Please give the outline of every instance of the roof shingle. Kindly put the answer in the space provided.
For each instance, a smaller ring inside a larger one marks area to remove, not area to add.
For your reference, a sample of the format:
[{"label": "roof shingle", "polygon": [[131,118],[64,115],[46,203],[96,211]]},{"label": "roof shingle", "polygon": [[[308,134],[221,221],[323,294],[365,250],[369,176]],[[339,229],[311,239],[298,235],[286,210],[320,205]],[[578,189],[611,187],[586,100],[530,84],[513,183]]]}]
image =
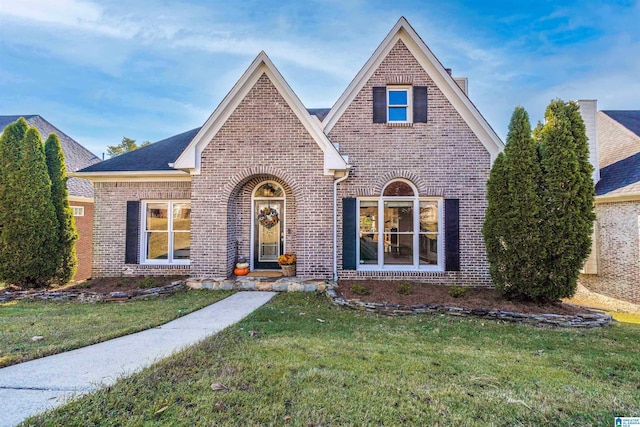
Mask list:
[{"label": "roof shingle", "polygon": [[[68,172],[74,172],[80,169],[100,162],[100,159],[76,141],[54,126],[42,117],[38,115],[11,115],[7,116],[0,116],[0,129],[5,130],[3,129],[23,116],[29,125],[38,129],[44,142],[50,133],[56,133],[60,140],[61,147],[65,157],[65,165]],[[67,182],[67,188],[70,196],[93,198],[93,187],[91,183],[84,179],[74,178],[70,177]]]},{"label": "roof shingle", "polygon": [[199,127],[188,131],[123,154],[102,162],[92,165],[81,170],[81,172],[114,172],[137,171],[164,171],[175,170],[169,166],[169,163],[173,163],[195,136],[200,129]]}]

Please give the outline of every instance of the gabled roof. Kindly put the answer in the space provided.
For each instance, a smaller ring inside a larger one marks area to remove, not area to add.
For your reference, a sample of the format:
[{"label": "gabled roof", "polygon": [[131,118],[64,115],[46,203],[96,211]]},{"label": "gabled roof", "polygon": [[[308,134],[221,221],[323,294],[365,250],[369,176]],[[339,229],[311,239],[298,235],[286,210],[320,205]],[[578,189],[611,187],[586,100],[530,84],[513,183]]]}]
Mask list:
[{"label": "gabled roof", "polygon": [[[50,133],[54,133],[58,135],[63,153],[65,157],[65,165],[69,173],[100,162],[100,159],[76,141],[61,131],[39,115],[12,115],[8,116],[0,116],[0,131],[10,124],[22,117],[32,126],[36,128],[40,133],[44,142]],[[67,183],[67,188],[70,196],[93,198],[93,186],[89,181],[73,177],[69,177]]]},{"label": "gabled roof", "polygon": [[619,123],[640,138],[640,110],[607,110],[602,112],[611,118]]},{"label": "gabled roof", "polygon": [[321,123],[313,118],[263,50],[256,58],[198,132],[182,153],[171,166],[176,169],[188,170],[193,173],[198,173],[200,168],[201,154],[204,149],[221,128],[240,103],[254,86],[260,77],[265,73],[317,144],[324,154],[324,174],[333,175],[335,171],[347,170],[347,164],[322,130]]},{"label": "gabled roof", "polygon": [[601,179],[596,186],[596,195],[608,197],[622,197],[636,195],[640,195],[640,153],[635,154],[601,169],[600,170]]},{"label": "gabled roof", "polygon": [[[596,187],[597,200],[637,198],[640,197],[640,110],[607,110],[609,111],[600,111],[623,127],[615,129],[617,133],[627,131],[634,135],[628,142],[638,141],[637,145],[621,147],[614,144],[610,146],[606,145],[608,140],[600,138],[601,150],[617,150],[618,155],[632,154],[599,170],[601,178]],[[611,142],[615,141],[616,135],[609,135]]]},{"label": "gabled roof", "polygon": [[403,16],[402,16],[350,84],[323,121],[324,132],[328,134],[391,50],[399,40],[403,42],[426,72],[439,88],[456,110],[464,119],[488,151],[493,161],[504,147],[503,143],[495,132],[458,85]]},{"label": "gabled roof", "polygon": [[131,151],[94,165],[88,167],[81,170],[80,173],[117,172],[140,172],[163,171],[175,171],[168,164],[175,161],[201,128],[197,128],[191,130]]}]

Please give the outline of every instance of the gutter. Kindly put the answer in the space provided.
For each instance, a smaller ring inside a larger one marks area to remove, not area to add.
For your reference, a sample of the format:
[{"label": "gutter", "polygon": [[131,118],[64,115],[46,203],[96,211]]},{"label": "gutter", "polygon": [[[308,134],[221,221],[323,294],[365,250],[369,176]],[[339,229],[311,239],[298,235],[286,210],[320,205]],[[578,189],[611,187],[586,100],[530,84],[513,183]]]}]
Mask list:
[{"label": "gutter", "polygon": [[342,177],[335,180],[334,179],[333,199],[334,197],[333,204],[334,208],[333,217],[333,260],[334,272],[333,270],[334,281],[337,281],[338,277],[337,254],[337,185],[342,182],[346,180],[349,176],[351,166],[347,164],[346,174]]}]

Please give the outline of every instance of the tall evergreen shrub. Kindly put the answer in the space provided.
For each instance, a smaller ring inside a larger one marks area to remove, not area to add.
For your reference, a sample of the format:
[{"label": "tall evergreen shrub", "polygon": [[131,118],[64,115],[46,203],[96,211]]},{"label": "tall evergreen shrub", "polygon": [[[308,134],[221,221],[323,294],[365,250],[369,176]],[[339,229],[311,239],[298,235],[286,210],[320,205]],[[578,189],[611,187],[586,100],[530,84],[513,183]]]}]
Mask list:
[{"label": "tall evergreen shrub", "polygon": [[488,206],[483,230],[492,279],[497,289],[510,298],[523,298],[538,301],[554,301],[574,294],[579,271],[589,253],[591,230],[593,219],[594,186],[591,176],[592,168],[588,160],[588,148],[585,127],[576,104],[557,100],[548,105],[544,126],[539,125],[532,134],[527,112],[520,107],[516,108],[511,119],[505,150],[494,163],[488,183]]},{"label": "tall evergreen shrub", "polygon": [[[56,244],[58,237],[55,211],[51,198],[51,183],[47,170],[42,142],[38,130],[29,126],[22,139],[14,142],[19,146],[17,167],[4,169],[8,173],[4,177],[12,184],[4,192],[1,209],[4,211],[0,242],[2,253],[0,260],[0,277],[6,282],[26,287],[39,287],[49,284],[57,269]],[[18,122],[13,131],[3,134],[3,147],[8,146],[7,135],[19,135],[24,123]]]},{"label": "tall evergreen shrub", "polygon": [[9,216],[11,213],[11,207],[15,205],[15,200],[18,195],[17,190],[21,185],[16,180],[15,172],[19,167],[20,151],[23,140],[29,126],[24,118],[20,118],[19,120],[5,127],[4,131],[0,137],[0,282],[6,282],[5,270],[3,267],[13,255],[9,251],[4,242],[6,239],[2,235],[7,232]]},{"label": "tall evergreen shrub", "polygon": [[576,103],[565,103],[560,100],[553,100],[547,108],[545,115],[545,123],[539,133],[538,140],[540,148],[542,175],[541,186],[544,217],[540,229],[546,251],[542,265],[546,266],[537,294],[545,299],[554,300],[571,296],[575,293],[579,272],[591,249],[591,234],[595,215],[593,206],[595,194],[592,176],[593,168],[589,162],[589,150],[584,123]]},{"label": "tall evergreen shrub", "polygon": [[67,175],[63,152],[61,148],[59,139],[56,134],[50,134],[45,143],[45,155],[48,172],[51,182],[51,199],[55,209],[58,226],[57,234],[58,238],[57,242],[58,252],[57,250],[58,267],[53,280],[60,285],[68,283],[73,277],[77,269],[77,260],[75,243],[78,237],[73,212],[69,205],[68,198],[68,193],[66,185]]}]

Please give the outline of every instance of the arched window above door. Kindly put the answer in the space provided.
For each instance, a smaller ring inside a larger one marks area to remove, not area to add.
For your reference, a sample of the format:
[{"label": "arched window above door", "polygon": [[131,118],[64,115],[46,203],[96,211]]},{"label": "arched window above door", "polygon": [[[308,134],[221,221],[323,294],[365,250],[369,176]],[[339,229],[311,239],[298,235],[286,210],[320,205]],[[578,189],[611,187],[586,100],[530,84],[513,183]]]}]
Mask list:
[{"label": "arched window above door", "polygon": [[284,197],[284,192],[280,186],[271,182],[267,182],[255,189],[254,197],[275,197],[280,198]]}]

